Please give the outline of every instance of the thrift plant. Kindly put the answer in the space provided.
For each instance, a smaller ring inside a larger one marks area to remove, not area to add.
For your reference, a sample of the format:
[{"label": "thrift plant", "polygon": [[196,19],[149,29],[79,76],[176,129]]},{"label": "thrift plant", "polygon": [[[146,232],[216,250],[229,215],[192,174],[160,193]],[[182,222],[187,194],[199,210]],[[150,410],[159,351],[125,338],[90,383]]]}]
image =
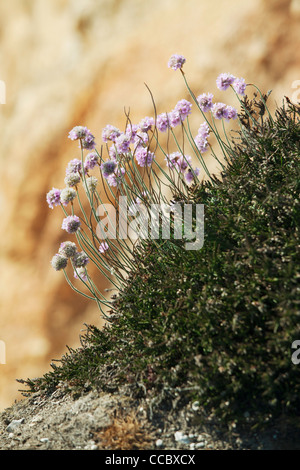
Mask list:
[{"label": "thrift plant", "polygon": [[[266,425],[276,418],[299,415],[300,380],[298,367],[291,360],[291,344],[300,337],[299,306],[299,145],[300,139],[299,108],[287,99],[272,117],[266,104],[269,94],[262,94],[258,88],[229,73],[222,73],[216,79],[216,87],[224,93],[224,102],[234,98],[238,106],[215,101],[212,92],[191,91],[183,70],[185,58],[174,54],[167,63],[171,70],[182,74],[191,100],[181,99],[170,112],[157,112],[134,125],[127,116],[123,132],[109,124],[102,131],[103,146],[97,151],[93,137],[85,127],[78,126],[70,131],[69,138],[79,142],[80,157],[68,163],[65,180],[66,188],[49,190],[46,201],[52,210],[61,207],[63,214],[62,228],[73,237],[61,244],[51,262],[54,269],[63,272],[72,287],[97,303],[107,322],[102,330],[90,325],[81,339],[82,347],[67,354],[43,378],[24,381],[29,389],[24,394],[39,390],[53,391],[62,381],[69,390],[83,391],[91,387],[110,392],[124,386],[132,396],[149,396],[152,401],[152,412],[161,402],[168,406],[178,395],[184,402],[195,399],[206,412],[212,413],[229,426],[246,422],[254,426]],[[205,214],[204,242],[199,249],[186,249],[188,219],[182,220],[182,207],[191,204],[195,213],[190,217],[192,234],[197,222],[195,209],[204,204]],[[109,300],[88,274],[91,264],[109,279],[117,291]],[[132,222],[148,220],[155,204],[162,208],[155,237],[143,236],[149,226]],[[211,175],[206,164],[206,155],[213,154],[220,169],[219,175]],[[171,220],[169,235],[165,236],[163,221]],[[104,238],[103,215],[109,236]],[[124,215],[130,230],[122,223]],[[88,213],[84,196],[91,207]]]},{"label": "thrift plant", "polygon": [[[60,205],[65,216],[60,227],[74,237],[78,246],[95,267],[114,284],[115,288],[122,289],[130,272],[134,268],[133,255],[137,245],[147,235],[140,225],[149,225],[148,216],[153,213],[153,205],[162,207],[164,213],[173,213],[171,220],[176,218],[172,209],[172,197],[180,195],[181,200],[188,200],[189,191],[192,184],[199,184],[204,177],[212,179],[205,163],[204,154],[212,148],[210,142],[211,134],[217,139],[219,151],[213,153],[223,168],[224,166],[216,156],[221,153],[225,160],[230,149],[225,127],[228,122],[238,118],[237,109],[224,103],[213,102],[213,93],[203,93],[197,97],[192,93],[186,81],[191,101],[183,98],[177,102],[172,110],[158,114],[152,97],[155,115],[143,117],[138,124],[133,124],[127,114],[123,131],[108,123],[102,131],[102,143],[100,148],[96,148],[95,138],[87,127],[78,125],[70,131],[68,137],[73,141],[78,141],[80,155],[67,164],[64,181],[65,187],[61,189],[53,188],[47,193],[46,199],[50,209]],[[66,264],[64,258],[55,254],[51,262],[55,270],[63,270],[69,284],[78,292],[96,301],[102,313],[106,318],[105,308],[113,309],[114,307],[86,269],[83,276],[79,276],[74,262],[76,252]],[[245,93],[245,80],[223,73],[216,80],[217,87],[225,92],[230,86],[237,96]],[[168,66],[174,70],[180,70],[185,80],[183,69],[185,58],[176,54],[169,59]],[[119,206],[120,198],[126,199],[128,210],[125,215]],[[221,137],[220,130],[214,121],[225,121],[221,130],[226,137]],[[180,237],[184,224],[183,220],[175,235]],[[107,208],[108,203],[113,205],[115,213],[109,214]],[[166,245],[174,239],[174,225]],[[68,269],[69,262],[74,275],[72,280]],[[74,284],[74,278],[82,281],[80,285]],[[196,133],[192,131],[192,125],[199,129]],[[155,224],[159,224],[164,215],[160,216]],[[169,149],[173,139],[173,152]],[[103,214],[109,216],[102,219]],[[129,232],[125,226],[130,226]]]}]

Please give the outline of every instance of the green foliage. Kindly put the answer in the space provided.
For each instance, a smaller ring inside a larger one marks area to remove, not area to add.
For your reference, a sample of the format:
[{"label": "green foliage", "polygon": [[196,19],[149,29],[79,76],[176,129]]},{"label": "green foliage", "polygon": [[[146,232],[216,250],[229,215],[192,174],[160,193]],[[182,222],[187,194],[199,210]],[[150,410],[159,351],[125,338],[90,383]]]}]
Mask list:
[{"label": "green foliage", "polygon": [[298,232],[299,228],[299,151],[300,141],[299,110],[288,101],[276,111],[274,120],[264,117],[264,109],[260,112],[261,122],[253,125],[247,117],[259,102],[245,100],[244,126],[228,157],[227,166],[219,179],[192,186],[188,200],[205,205],[205,237],[203,249],[196,251],[186,251],[182,241],[162,240],[157,244],[150,240],[144,240],[134,253],[135,268],[113,304],[117,312],[102,331],[90,325],[82,339],[82,348],[69,351],[52,371],[38,380],[25,382],[30,392],[41,389],[52,390],[61,380],[79,391],[88,385],[105,390],[112,390],[123,384],[129,384],[133,393],[159,393],[168,388],[182,388],[193,390],[189,396],[196,399],[225,422],[242,421],[246,411],[259,425],[282,414],[288,415],[299,414],[300,378],[299,367],[291,362],[292,342],[300,337]]}]

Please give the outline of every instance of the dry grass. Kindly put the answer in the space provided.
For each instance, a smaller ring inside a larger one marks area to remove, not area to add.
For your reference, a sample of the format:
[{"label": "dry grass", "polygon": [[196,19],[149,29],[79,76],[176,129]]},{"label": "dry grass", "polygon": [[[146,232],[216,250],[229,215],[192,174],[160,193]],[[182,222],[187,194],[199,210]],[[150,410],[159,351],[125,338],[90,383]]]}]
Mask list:
[{"label": "dry grass", "polygon": [[154,438],[154,434],[153,430],[147,421],[138,419],[134,410],[125,415],[122,413],[113,418],[112,424],[96,433],[95,438],[97,441],[100,448],[110,450],[141,450],[150,449]]}]

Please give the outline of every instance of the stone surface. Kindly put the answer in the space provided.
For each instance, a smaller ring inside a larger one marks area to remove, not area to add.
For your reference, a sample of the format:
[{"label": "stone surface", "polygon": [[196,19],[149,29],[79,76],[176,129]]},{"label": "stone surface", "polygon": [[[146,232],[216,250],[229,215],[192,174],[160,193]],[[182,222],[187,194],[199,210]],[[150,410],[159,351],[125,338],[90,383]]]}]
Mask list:
[{"label": "stone surface", "polygon": [[[151,2],[140,0],[64,0],[40,1],[11,0],[0,4],[0,39],[1,43],[0,78],[6,85],[5,104],[0,104],[0,158],[1,162],[0,205],[1,214],[0,235],[0,338],[6,345],[6,364],[0,364],[0,409],[10,405],[19,395],[15,379],[39,376],[48,370],[51,359],[60,357],[68,345],[76,348],[85,322],[101,325],[101,319],[95,306],[71,291],[61,274],[53,271],[49,263],[64,235],[60,229],[62,216],[60,211],[50,210],[45,201],[45,193],[54,186],[62,186],[66,163],[77,156],[77,146],[67,138],[68,131],[76,124],[86,125],[101,143],[101,130],[108,123],[124,127],[123,107],[130,108],[133,122],[152,113],[152,104],[144,83],[152,90],[159,110],[170,109],[180,99],[187,96],[180,74],[169,70],[165,64],[172,53],[182,53],[187,59],[185,71],[196,93],[211,91],[216,93],[215,80],[219,72],[228,71],[260,86],[263,91],[273,88],[273,98],[280,102],[284,96],[295,94],[292,84],[299,79],[300,48],[299,43],[299,1],[253,0],[249,2],[212,0],[208,2],[196,0],[155,0]],[[105,280],[98,278],[98,284],[105,288]]]}]

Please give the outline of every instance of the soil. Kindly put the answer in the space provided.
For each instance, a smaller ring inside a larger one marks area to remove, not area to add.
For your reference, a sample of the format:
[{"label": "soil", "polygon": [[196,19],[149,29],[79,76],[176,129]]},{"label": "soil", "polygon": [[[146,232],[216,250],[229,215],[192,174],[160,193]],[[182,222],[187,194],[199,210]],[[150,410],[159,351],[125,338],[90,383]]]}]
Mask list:
[{"label": "soil", "polygon": [[135,400],[121,393],[101,393],[90,391],[77,397],[66,393],[63,388],[58,388],[55,392],[48,396],[38,392],[15,403],[0,414],[0,450],[147,450],[238,450],[284,450],[300,449],[300,428],[279,422],[263,432],[248,431],[238,432],[234,429],[222,432],[211,416],[206,416],[204,410],[201,410],[197,402],[182,405],[174,403],[170,406],[162,406],[153,414],[151,404],[147,399]]}]

